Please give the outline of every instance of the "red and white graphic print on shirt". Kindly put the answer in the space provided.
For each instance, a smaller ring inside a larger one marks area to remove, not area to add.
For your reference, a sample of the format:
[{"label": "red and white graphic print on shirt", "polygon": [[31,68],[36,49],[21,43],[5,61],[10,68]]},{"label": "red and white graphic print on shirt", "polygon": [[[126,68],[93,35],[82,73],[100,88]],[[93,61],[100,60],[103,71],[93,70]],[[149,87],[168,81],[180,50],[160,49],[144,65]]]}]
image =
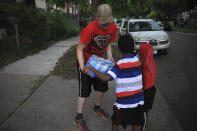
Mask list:
[{"label": "red and white graphic print on shirt", "polygon": [[108,44],[111,37],[111,35],[99,35],[96,37],[94,37],[94,39],[96,43],[101,49]]},{"label": "red and white graphic print on shirt", "polygon": [[88,49],[85,51],[89,54],[93,54],[99,56],[103,56],[104,52],[105,52],[105,48],[109,43],[110,40],[112,36],[112,34],[105,35],[95,34],[93,37],[92,41],[90,43],[86,49]]}]

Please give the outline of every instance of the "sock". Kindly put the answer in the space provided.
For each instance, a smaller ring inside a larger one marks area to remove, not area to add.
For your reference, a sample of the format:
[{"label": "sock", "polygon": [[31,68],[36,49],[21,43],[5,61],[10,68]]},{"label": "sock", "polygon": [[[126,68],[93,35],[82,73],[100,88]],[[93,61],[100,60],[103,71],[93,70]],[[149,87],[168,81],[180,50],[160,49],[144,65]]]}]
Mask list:
[{"label": "sock", "polygon": [[77,113],[76,118],[74,119],[79,120],[83,118],[83,113]]}]

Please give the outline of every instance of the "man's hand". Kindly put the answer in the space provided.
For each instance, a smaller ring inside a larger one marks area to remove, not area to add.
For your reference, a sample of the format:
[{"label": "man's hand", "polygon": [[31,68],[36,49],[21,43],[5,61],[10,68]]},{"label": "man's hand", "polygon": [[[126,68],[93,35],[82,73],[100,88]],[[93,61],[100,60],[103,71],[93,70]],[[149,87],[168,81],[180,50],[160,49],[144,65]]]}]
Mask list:
[{"label": "man's hand", "polygon": [[108,81],[110,78],[111,77],[107,75],[100,72],[93,67],[85,67],[86,72],[89,73],[89,71],[90,71],[94,72],[97,77],[103,81]]},{"label": "man's hand", "polygon": [[80,68],[83,73],[85,73],[85,68]]},{"label": "man's hand", "polygon": [[82,67],[80,68],[82,72],[87,74],[87,72],[86,67]]},{"label": "man's hand", "polygon": [[83,67],[81,70],[83,73],[88,74],[91,69],[89,69],[94,67]]},{"label": "man's hand", "polygon": [[94,67],[84,67],[84,73],[89,74],[89,73],[92,69]]},{"label": "man's hand", "polygon": [[109,61],[110,59],[115,65],[115,61],[113,57],[108,57]]}]

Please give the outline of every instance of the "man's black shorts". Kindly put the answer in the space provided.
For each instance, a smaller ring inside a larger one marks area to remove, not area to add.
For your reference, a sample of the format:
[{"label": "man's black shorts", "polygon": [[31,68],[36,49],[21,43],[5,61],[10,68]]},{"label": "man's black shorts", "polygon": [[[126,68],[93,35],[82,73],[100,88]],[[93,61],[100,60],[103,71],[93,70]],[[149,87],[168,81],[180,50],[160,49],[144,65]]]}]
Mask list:
[{"label": "man's black shorts", "polygon": [[128,125],[140,125],[144,123],[144,113],[141,105],[137,106],[139,107],[133,108],[124,108],[118,109],[114,104],[113,111],[112,120],[113,124],[119,125],[123,125],[121,126],[126,127]]},{"label": "man's black shorts", "polygon": [[78,74],[79,92],[79,96],[81,97],[85,97],[85,98],[90,96],[92,84],[95,91],[106,92],[108,89],[108,84],[107,82],[103,82],[103,81],[97,78],[92,78],[88,75],[82,72],[79,67],[79,64],[77,63]]},{"label": "man's black shorts", "polygon": [[144,111],[147,112],[148,112],[148,110],[152,109],[153,104],[155,96],[156,90],[155,86],[152,87],[145,90],[144,91]]}]

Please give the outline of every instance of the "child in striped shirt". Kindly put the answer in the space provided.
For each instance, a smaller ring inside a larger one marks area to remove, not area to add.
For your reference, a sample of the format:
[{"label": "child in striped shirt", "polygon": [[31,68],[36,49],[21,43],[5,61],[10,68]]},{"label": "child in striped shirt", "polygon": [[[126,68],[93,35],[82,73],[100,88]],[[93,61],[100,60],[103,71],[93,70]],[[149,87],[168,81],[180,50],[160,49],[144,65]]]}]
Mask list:
[{"label": "child in striped shirt", "polygon": [[116,101],[113,107],[112,124],[112,131],[118,131],[119,129],[119,125],[122,125],[125,129],[127,125],[131,125],[133,129],[133,131],[140,131],[140,125],[144,123],[144,117],[143,113],[142,106],[144,103],[144,95],[142,87],[142,79],[141,64],[138,58],[133,54],[134,42],[133,38],[129,35],[125,35],[121,37],[120,37],[118,41],[118,47],[123,56],[120,60],[118,60],[115,66],[105,74],[103,74],[96,70],[95,68],[91,67],[87,67],[85,68],[86,72],[90,71],[90,70],[94,72],[98,78],[104,81],[108,81],[111,80],[116,79]]}]

